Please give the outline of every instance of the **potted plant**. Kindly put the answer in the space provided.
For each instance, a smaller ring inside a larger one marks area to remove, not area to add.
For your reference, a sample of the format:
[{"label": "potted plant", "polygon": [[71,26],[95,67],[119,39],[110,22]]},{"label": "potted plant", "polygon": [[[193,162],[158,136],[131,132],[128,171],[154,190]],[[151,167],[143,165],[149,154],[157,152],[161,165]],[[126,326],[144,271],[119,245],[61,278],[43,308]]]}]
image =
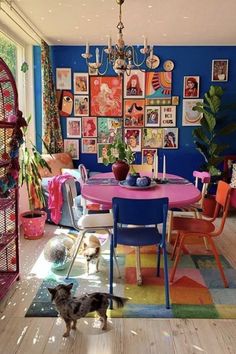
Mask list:
[{"label": "potted plant", "polygon": [[23,136],[23,142],[20,148],[20,163],[19,182],[20,186],[26,185],[27,192],[29,204],[29,211],[23,212],[20,216],[24,233],[25,238],[30,239],[36,239],[42,237],[44,233],[44,228],[47,215],[45,211],[35,208],[36,200],[41,207],[45,206],[45,201],[41,183],[42,179],[38,171],[38,167],[47,168],[51,173],[51,169],[45,160],[41,156],[36,147],[28,138],[28,130],[29,124],[31,120],[31,115],[27,120],[27,125],[21,128]]},{"label": "potted plant", "polygon": [[103,162],[106,166],[110,164],[112,164],[112,170],[116,179],[120,181],[125,180],[130,168],[130,164],[134,163],[135,158],[135,154],[127,144],[119,138],[118,138],[116,139],[115,139],[114,143],[108,145],[107,150],[107,152],[105,157],[103,157]]},{"label": "potted plant", "polygon": [[[221,137],[232,133],[236,130],[236,123],[227,122],[228,118],[225,116],[225,112],[222,105],[222,95],[225,93],[221,86],[210,86],[209,91],[205,93],[203,102],[198,102],[193,110],[203,113],[203,117],[200,121],[200,126],[194,129],[192,132],[193,137],[196,148],[204,157],[204,161],[199,170],[209,172],[211,176],[211,183],[208,189],[219,180],[222,179],[222,171],[219,167],[224,158],[221,154],[230,146],[227,144],[222,144],[220,140]],[[214,198],[210,197],[204,204],[205,208],[207,203],[214,204]],[[208,214],[211,214],[210,210]]]}]

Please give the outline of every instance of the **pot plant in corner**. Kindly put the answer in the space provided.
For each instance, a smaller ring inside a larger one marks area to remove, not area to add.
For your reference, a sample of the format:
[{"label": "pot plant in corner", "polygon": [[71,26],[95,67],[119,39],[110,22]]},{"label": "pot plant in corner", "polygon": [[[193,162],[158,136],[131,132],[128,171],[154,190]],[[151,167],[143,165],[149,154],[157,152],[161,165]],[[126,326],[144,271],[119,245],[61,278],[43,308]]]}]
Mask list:
[{"label": "pot plant in corner", "polygon": [[125,180],[127,175],[129,171],[130,165],[134,162],[135,158],[135,154],[127,144],[119,138],[118,138],[116,139],[115,139],[114,143],[108,145],[107,149],[107,153],[105,157],[103,157],[103,162],[106,166],[110,164],[112,164],[112,170],[114,174],[115,177],[118,181]]},{"label": "pot plant in corner", "polygon": [[45,160],[41,156],[36,147],[28,138],[28,130],[29,124],[31,120],[31,115],[27,120],[27,125],[21,128],[23,136],[23,143],[20,148],[20,163],[19,182],[20,186],[26,185],[27,195],[28,195],[29,209],[31,210],[21,213],[20,217],[24,233],[24,237],[28,239],[37,239],[42,237],[44,233],[45,222],[47,216],[46,212],[40,209],[35,209],[35,200],[39,201],[42,207],[45,206],[45,201],[42,188],[41,181],[41,177],[38,171],[38,167],[47,168],[51,173],[51,169]]},{"label": "pot plant in corner", "polygon": [[[204,94],[204,102],[198,102],[194,108],[192,109],[203,114],[203,117],[200,122],[200,126],[194,129],[192,132],[193,137],[196,148],[202,155],[205,159],[201,167],[200,165],[200,170],[209,172],[211,176],[211,182],[209,186],[209,193],[213,184],[216,184],[222,177],[222,172],[219,167],[224,158],[221,154],[230,146],[226,144],[222,144],[221,137],[233,133],[236,129],[236,123],[229,122],[228,116],[225,116],[225,111],[222,105],[222,95],[225,93],[221,86],[210,86],[210,90]],[[214,209],[214,198],[208,196],[208,200],[204,201],[204,206],[205,214],[211,215],[211,211],[207,212],[206,209],[206,205],[210,202]]]}]

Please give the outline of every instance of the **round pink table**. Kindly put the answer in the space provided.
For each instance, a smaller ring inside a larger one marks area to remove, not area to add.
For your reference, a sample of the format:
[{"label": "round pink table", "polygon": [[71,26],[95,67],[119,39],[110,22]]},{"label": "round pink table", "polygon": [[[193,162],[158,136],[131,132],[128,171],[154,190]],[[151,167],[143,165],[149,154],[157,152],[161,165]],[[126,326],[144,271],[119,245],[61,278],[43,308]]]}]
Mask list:
[{"label": "round pink table", "polygon": [[[111,207],[113,197],[129,198],[134,199],[152,199],[156,198],[169,197],[169,208],[180,208],[188,206],[190,204],[197,202],[201,197],[200,191],[191,183],[185,184],[166,184],[159,184],[153,188],[141,190],[133,189],[129,189],[122,187],[118,185],[106,185],[84,184],[82,187],[82,196],[86,199],[96,203],[109,205]],[[99,173],[92,177],[94,178],[114,178],[113,173]],[[167,174],[166,178],[181,178],[179,176]],[[161,173],[160,175],[157,177],[161,177]]]}]

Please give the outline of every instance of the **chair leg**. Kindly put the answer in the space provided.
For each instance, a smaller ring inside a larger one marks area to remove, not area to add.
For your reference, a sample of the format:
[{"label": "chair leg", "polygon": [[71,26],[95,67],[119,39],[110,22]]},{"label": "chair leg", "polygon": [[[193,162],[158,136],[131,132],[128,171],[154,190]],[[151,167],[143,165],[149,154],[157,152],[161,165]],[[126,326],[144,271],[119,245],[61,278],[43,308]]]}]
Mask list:
[{"label": "chair leg", "polygon": [[[113,235],[111,235],[110,240],[110,262],[109,279],[109,291],[112,296],[113,293],[113,258],[114,246],[114,242]],[[110,304],[109,308],[112,309],[113,309],[113,302],[114,301],[110,300]]]},{"label": "chair leg", "polygon": [[[209,247],[208,242],[206,237],[203,238],[204,242],[204,243],[206,250],[209,250]],[[197,217],[198,219],[202,219],[202,215],[198,210],[197,212]]]},{"label": "chair leg", "polygon": [[140,247],[135,247],[136,261],[136,271],[137,281],[137,285],[142,285],[141,267],[140,248]]},{"label": "chair leg", "polygon": [[114,247],[113,251],[113,255],[117,271],[118,277],[119,278],[121,278],[121,275],[117,259],[117,257],[116,252]]},{"label": "chair leg", "polygon": [[229,286],[228,282],[223,269],[218,253],[215,245],[213,240],[209,235],[208,240],[211,245],[212,249],[217,265],[220,272],[220,274],[222,278],[224,285],[225,288],[228,288]]},{"label": "chair leg", "polygon": [[176,234],[176,238],[174,246],[172,252],[171,256],[171,260],[173,260],[175,256],[176,249],[179,242],[180,233],[179,232]]},{"label": "chair leg", "polygon": [[173,282],[176,270],[180,257],[184,241],[185,235],[182,235],[180,238],[180,242],[179,247],[174,263],[173,269],[170,276],[170,282]]},{"label": "chair leg", "polygon": [[173,212],[171,209],[169,212],[169,223],[167,237],[167,242],[170,243],[171,239],[172,228],[173,220]]},{"label": "chair leg", "polygon": [[157,277],[160,277],[160,268],[161,254],[161,248],[159,243],[158,248],[157,263]]},{"label": "chair leg", "polygon": [[87,230],[83,230],[81,236],[78,240],[78,242],[74,252],[73,258],[70,264],[66,277],[66,279],[68,279],[72,268],[74,264],[75,260],[77,256],[77,254],[81,245],[86,232],[87,232]]},{"label": "chair leg", "polygon": [[165,242],[162,248],[163,252],[164,264],[164,273],[165,291],[166,309],[169,309],[170,307],[169,291],[169,287],[168,272],[167,254]]}]

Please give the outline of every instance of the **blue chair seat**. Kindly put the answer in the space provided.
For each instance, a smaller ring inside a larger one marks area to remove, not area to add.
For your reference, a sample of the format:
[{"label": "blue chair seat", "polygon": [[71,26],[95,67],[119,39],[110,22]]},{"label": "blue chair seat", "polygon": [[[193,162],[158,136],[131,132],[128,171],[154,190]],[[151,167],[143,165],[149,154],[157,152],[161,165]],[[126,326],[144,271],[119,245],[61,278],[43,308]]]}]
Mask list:
[{"label": "blue chair seat", "polygon": [[119,241],[118,243],[123,245],[136,246],[141,246],[156,245],[161,243],[161,240],[162,236],[159,232],[157,228],[150,227],[152,228],[145,227],[133,228],[135,227],[130,228],[124,227],[126,228],[119,228],[117,231],[117,237]]}]

